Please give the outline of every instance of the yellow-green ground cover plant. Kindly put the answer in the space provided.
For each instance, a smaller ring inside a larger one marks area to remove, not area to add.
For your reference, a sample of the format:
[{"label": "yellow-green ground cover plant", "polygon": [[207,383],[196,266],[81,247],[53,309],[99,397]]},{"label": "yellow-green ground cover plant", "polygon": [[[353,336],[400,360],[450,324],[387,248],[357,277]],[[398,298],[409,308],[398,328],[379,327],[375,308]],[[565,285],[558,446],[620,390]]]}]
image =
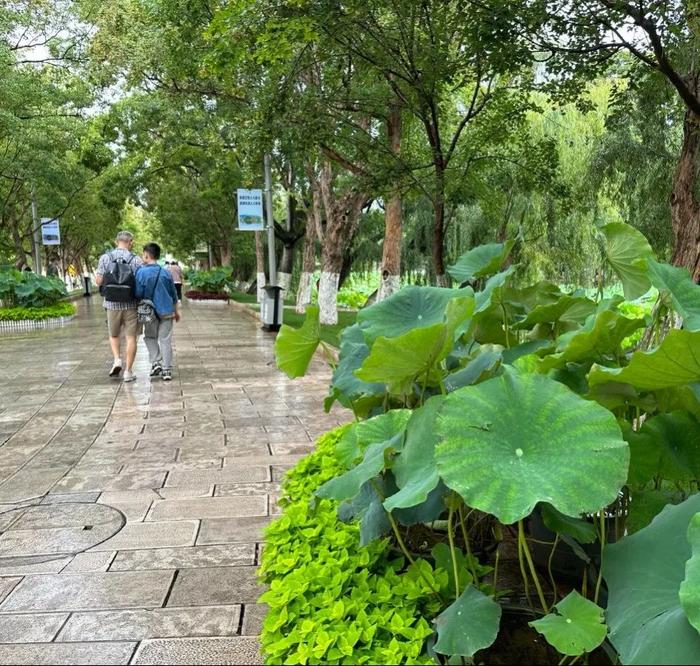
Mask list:
[{"label": "yellow-green ground cover plant", "polygon": [[[419,575],[425,598],[414,610],[428,627],[419,657],[442,663],[547,663],[699,664],[700,658],[700,289],[685,270],[657,261],[645,237],[624,223],[611,223],[601,228],[600,274],[620,281],[625,296],[589,298],[579,290],[564,292],[553,283],[520,284],[517,265],[507,265],[513,242],[484,245],[468,251],[449,270],[460,288],[408,287],[359,313],[356,324],[344,331],[326,407],[338,402],[353,412],[357,420],[343,431],[330,458],[336,467],[321,484],[309,480],[310,506],[337,506],[336,519],[349,523],[358,544],[402,554],[395,575]],[[307,622],[308,639],[292,638],[282,622],[279,643],[263,642],[271,661],[329,663],[356,656],[338,635],[329,635],[323,656],[314,655],[315,631]],[[310,307],[302,329],[283,328],[276,342],[278,366],[292,377],[302,375],[319,343],[318,311]],[[309,535],[322,528],[315,517],[303,510],[284,514],[290,530],[305,522]],[[651,314],[637,317],[628,305],[655,287],[659,294]],[[296,595],[297,591],[271,579],[271,595]],[[338,569],[338,579],[361,572],[355,561]],[[306,590],[317,584],[319,596],[330,586],[306,574]],[[353,586],[332,602],[350,602]],[[385,630],[387,619],[376,615],[377,631]],[[363,611],[371,614],[376,602],[367,597]],[[276,559],[274,551],[265,558],[268,573]],[[297,483],[305,484],[303,468],[296,468]],[[289,554],[289,571],[295,567],[295,555]]]}]

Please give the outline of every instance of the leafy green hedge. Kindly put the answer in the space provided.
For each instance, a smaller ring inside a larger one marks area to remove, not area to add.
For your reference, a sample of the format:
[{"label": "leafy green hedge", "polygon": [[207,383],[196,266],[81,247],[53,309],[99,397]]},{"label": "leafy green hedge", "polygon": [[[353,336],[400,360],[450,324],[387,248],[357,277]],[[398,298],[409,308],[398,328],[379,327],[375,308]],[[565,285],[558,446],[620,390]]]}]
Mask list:
[{"label": "leafy green hedge", "polygon": [[44,320],[53,318],[73,316],[76,312],[76,307],[71,303],[64,302],[42,307],[20,307],[0,308],[0,321]]},{"label": "leafy green hedge", "polygon": [[360,546],[358,523],[345,524],[336,517],[338,502],[328,500],[312,501],[315,489],[343,470],[333,451],[344,429],[337,429],[320,438],[315,452],[300,462],[287,476],[283,488],[283,515],[268,527],[260,577],[270,588],[260,599],[271,607],[263,626],[262,645],[268,664],[378,664],[434,664],[426,654],[425,641],[434,632],[424,617],[434,617],[443,603],[431,593],[426,580],[438,588],[444,584],[447,574],[441,570],[434,571],[428,562],[419,559],[420,572],[412,565],[403,572],[405,560],[390,552],[388,540],[375,541],[366,547]]},{"label": "leafy green hedge", "polygon": [[208,271],[193,271],[188,276],[188,281],[194,290],[211,293],[221,293],[227,288],[232,278],[232,269],[229,267],[217,267]]},{"label": "leafy green hedge", "polygon": [[66,294],[65,284],[58,278],[45,277],[34,273],[11,269],[0,271],[0,300],[8,307],[18,306],[32,308],[40,308],[52,305],[61,300]]}]

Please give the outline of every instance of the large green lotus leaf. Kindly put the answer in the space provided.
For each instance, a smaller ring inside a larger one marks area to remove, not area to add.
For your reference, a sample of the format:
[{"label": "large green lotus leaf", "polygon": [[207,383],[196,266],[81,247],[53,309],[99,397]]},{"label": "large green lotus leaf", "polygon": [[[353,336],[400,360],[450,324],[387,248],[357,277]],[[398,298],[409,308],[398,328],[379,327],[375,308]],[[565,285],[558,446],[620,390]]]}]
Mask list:
[{"label": "large green lotus leaf", "polygon": [[320,342],[319,307],[309,305],[306,310],[306,318],[301,328],[296,329],[287,325],[282,325],[275,342],[275,351],[277,366],[291,378],[295,378],[304,375]]},{"label": "large green lotus leaf", "polygon": [[358,369],[369,354],[369,348],[366,344],[362,330],[357,323],[343,330],[340,340],[340,347],[339,362],[334,371],[331,383],[331,395],[347,408],[353,408],[354,404],[364,396],[384,395],[385,387],[383,383],[367,383],[357,378],[353,373]]},{"label": "large green lotus leaf", "polygon": [[445,379],[445,388],[449,393],[461,387],[474,384],[494,374],[500,365],[502,358],[501,352],[490,349],[485,350],[469,362],[463,369],[449,375]]},{"label": "large green lotus leaf", "polygon": [[360,311],[357,317],[357,322],[361,327],[366,340],[370,346],[379,337],[391,338],[400,336],[416,328],[427,327],[443,322],[448,300],[457,297],[464,297],[474,293],[469,289],[451,289],[432,287],[407,286],[386,299]]},{"label": "large green lotus leaf", "polygon": [[593,366],[589,375],[589,382],[591,386],[611,381],[628,383],[640,390],[654,390],[680,386],[700,381],[700,332],[695,332],[673,329],[666,336],[659,347],[649,352],[636,351],[632,354],[629,364],[623,368],[612,368]]},{"label": "large green lotus leaf", "polygon": [[599,405],[582,399],[558,382],[541,375],[519,375],[509,370],[501,376],[474,386],[462,388],[447,396],[437,419],[438,442],[435,455],[438,471],[446,485],[460,494],[469,506],[493,514],[505,524],[514,523],[530,514],[537,502],[548,502],[564,514],[577,517],[583,513],[591,513],[613,501],[626,480],[629,452],[614,416]]},{"label": "large green lotus leaf", "polygon": [[362,455],[369,445],[390,440],[398,434],[402,434],[413,412],[407,409],[395,409],[367,420],[353,423],[347,428],[336,446],[336,456],[346,467],[350,466]]},{"label": "large green lotus leaf", "polygon": [[412,384],[416,379],[427,377],[439,361],[448,337],[448,330],[445,324],[437,324],[424,328],[417,328],[395,338],[380,337],[374,343],[369,355],[359,369],[355,371],[355,376],[367,382],[385,382],[392,393],[402,394],[409,393],[412,389]]},{"label": "large green lotus leaf", "polygon": [[624,294],[627,300],[633,300],[642,296],[648,291],[651,285],[647,272],[646,259],[653,256],[653,252],[644,235],[629,225],[619,222],[613,222],[602,227],[602,231],[605,237],[605,254],[610,265],[622,282]]},{"label": "large green lotus leaf", "polygon": [[439,477],[435,464],[434,453],[437,438],[435,428],[437,414],[444,401],[443,396],[437,395],[428,399],[423,406],[414,411],[406,426],[406,436],[404,446],[400,453],[394,460],[393,471],[399,491],[384,502],[384,506],[388,512],[398,508],[408,508],[424,502],[431,491],[438,485]]},{"label": "large green lotus leaf", "polygon": [[578,322],[584,322],[588,316],[594,313],[596,309],[596,305],[592,300],[581,296],[575,297],[568,295],[563,295],[557,302],[550,304],[539,305],[530,311],[525,318],[516,323],[513,327],[515,329],[532,329],[536,324],[547,323],[555,323],[562,319],[572,320]]},{"label": "large green lotus leaf", "polygon": [[462,254],[455,264],[448,266],[447,270],[454,280],[460,283],[491,275],[499,271],[502,265],[508,256],[513,246],[513,240],[505,243],[495,243],[480,245]]},{"label": "large green lotus leaf", "polygon": [[561,335],[557,340],[557,353],[543,359],[541,365],[541,371],[545,371],[555,368],[561,368],[567,363],[601,359],[610,356],[614,357],[618,355],[623,340],[636,330],[646,325],[644,319],[630,319],[619,313],[611,310],[604,310],[596,315],[591,315],[581,329]]},{"label": "large green lotus leaf", "polygon": [[610,632],[609,638],[619,655],[622,664],[668,664],[697,665],[700,661],[700,636],[690,623],[680,604],[679,591],[686,574],[685,567],[692,554],[686,535],[691,520],[700,510],[700,494],[695,494],[679,505],[666,507],[647,527],[606,547],[603,556],[603,573],[608,589],[607,619]]},{"label": "large green lotus leaf", "polygon": [[700,330],[700,286],[694,283],[687,269],[657,262],[651,258],[647,258],[647,262],[649,274],[652,283],[659,291],[663,297],[669,299],[674,309],[683,319],[683,327],[687,330],[696,331]]},{"label": "large green lotus leaf", "polygon": [[638,483],[645,483],[657,477],[670,481],[679,481],[684,482],[700,479],[700,424],[691,414],[681,411],[660,414],[646,420],[639,431],[627,436],[630,447],[631,458],[630,467],[630,478]]},{"label": "large green lotus leaf", "polygon": [[591,652],[603,642],[607,633],[607,628],[603,620],[603,609],[574,590],[554,606],[555,611],[536,621],[530,622],[529,626],[535,628],[561,655],[577,656],[587,652]]},{"label": "large green lotus leaf", "polygon": [[694,628],[700,632],[700,513],[696,513],[691,520],[687,533],[687,539],[691,546],[692,556],[686,563],[685,572],[685,578],[680,586],[679,599],[689,621]]},{"label": "large green lotus leaf", "polygon": [[455,602],[454,602],[435,619],[438,639],[434,647],[435,652],[445,655],[471,657],[479,650],[490,646],[495,640],[499,629],[501,614],[501,607],[490,597],[485,595],[470,584]]},{"label": "large green lotus leaf", "polygon": [[659,411],[667,412],[679,410],[687,411],[700,420],[700,382],[696,382],[687,385],[658,390],[653,393]]}]

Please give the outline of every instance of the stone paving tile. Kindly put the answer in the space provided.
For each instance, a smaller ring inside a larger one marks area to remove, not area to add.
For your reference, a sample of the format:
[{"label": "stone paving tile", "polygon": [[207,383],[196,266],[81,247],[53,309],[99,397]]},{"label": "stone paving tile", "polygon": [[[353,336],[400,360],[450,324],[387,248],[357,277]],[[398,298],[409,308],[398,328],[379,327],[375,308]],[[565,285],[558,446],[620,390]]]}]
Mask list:
[{"label": "stone paving tile", "polygon": [[0,643],[24,643],[51,642],[69,617],[68,613],[46,613],[44,614],[33,614],[7,615],[0,617]]},{"label": "stone paving tile", "polygon": [[226,603],[230,599],[235,599],[240,603],[255,603],[264,590],[258,583],[255,575],[256,567],[252,566],[198,569],[189,569],[180,571],[169,596],[167,606],[200,606]]},{"label": "stone paving tile", "polygon": [[47,611],[98,610],[158,606],[163,603],[171,583],[174,571],[157,571],[119,572],[26,576],[0,605],[0,613],[27,611]]},{"label": "stone paving tile", "polygon": [[245,636],[257,636],[261,634],[262,630],[262,624],[267,613],[267,606],[264,604],[246,604],[243,608],[243,617],[241,634]]},{"label": "stone paving tile", "polygon": [[222,497],[248,495],[266,495],[270,493],[275,493],[280,491],[280,484],[276,482],[261,482],[263,483],[241,484],[219,484],[215,487],[214,496]]},{"label": "stone paving tile", "polygon": [[163,639],[146,640],[141,643],[132,662],[137,665],[158,664],[189,665],[197,666],[212,665],[251,665],[264,664],[259,651],[259,644],[257,638],[247,637],[235,637],[233,638],[197,638]]},{"label": "stone paving tile", "polygon": [[120,551],[111,566],[110,571],[161,569],[177,569],[251,565],[255,563],[255,544],[225,544],[223,545],[200,546],[185,548],[162,548],[127,551]]},{"label": "stone paving tile", "polygon": [[235,605],[189,608],[164,608],[118,611],[72,613],[56,640],[62,642],[137,640],[154,638],[199,636],[200,637],[237,635],[240,619],[240,606]]},{"label": "stone paving tile", "polygon": [[91,642],[89,643],[44,643],[0,645],[0,664],[31,665],[37,666],[42,665],[54,666],[63,665],[115,665],[128,664],[138,643],[132,642]]},{"label": "stone paving tile", "polygon": [[106,572],[109,568],[116,555],[115,551],[106,551],[102,552],[98,551],[96,552],[85,552],[77,554],[61,572],[64,573]]},{"label": "stone paving tile", "polygon": [[266,466],[241,466],[237,465],[218,470],[203,471],[199,470],[189,471],[173,471],[168,476],[165,486],[176,486],[209,484],[230,483],[262,482],[270,480],[270,469]]},{"label": "stone paving tile", "polygon": [[214,519],[202,520],[200,529],[197,539],[197,545],[235,543],[239,542],[248,543],[262,541],[262,534],[264,529],[270,521],[270,517],[244,517],[240,518]]},{"label": "stone paving tile", "polygon": [[118,534],[93,548],[92,551],[111,550],[137,550],[149,547],[173,547],[194,545],[199,523],[195,520],[177,521],[132,523],[127,523]]},{"label": "stone paving tile", "polygon": [[176,520],[200,518],[216,518],[254,516],[262,516],[267,515],[267,503],[263,498],[256,496],[234,496],[232,497],[215,497],[163,500],[154,503],[148,516],[147,520]]},{"label": "stone paving tile", "polygon": [[38,557],[20,557],[0,558],[0,576],[21,576],[35,574],[43,574],[60,573],[71,560],[71,556],[40,556]]},{"label": "stone paving tile", "polygon": [[12,591],[17,585],[21,579],[20,577],[8,577],[4,578],[0,578],[0,601],[4,600]]}]

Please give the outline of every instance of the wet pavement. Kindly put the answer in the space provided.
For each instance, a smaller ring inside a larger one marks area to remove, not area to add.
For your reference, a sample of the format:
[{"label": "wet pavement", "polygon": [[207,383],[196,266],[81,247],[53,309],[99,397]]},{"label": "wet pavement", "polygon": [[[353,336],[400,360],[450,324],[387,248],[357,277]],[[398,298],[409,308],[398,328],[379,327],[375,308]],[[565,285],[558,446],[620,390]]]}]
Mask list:
[{"label": "wet pavement", "polygon": [[111,362],[104,313],[97,299],[79,304],[79,316],[64,328],[0,338],[0,664],[238,664],[261,663],[256,638],[265,611],[255,603],[260,593],[254,574],[261,554],[261,530],[276,512],[276,498],[282,473],[310,450],[314,439],[346,417],[343,413],[325,414],[321,408],[330,372],[316,360],[309,377],[291,382],[275,369],[271,336],[261,331],[255,321],[231,307],[186,306],[175,334],[176,359],[172,383],[149,379],[145,346],[141,343],[135,369],[138,381],[125,385],[106,376]]}]

